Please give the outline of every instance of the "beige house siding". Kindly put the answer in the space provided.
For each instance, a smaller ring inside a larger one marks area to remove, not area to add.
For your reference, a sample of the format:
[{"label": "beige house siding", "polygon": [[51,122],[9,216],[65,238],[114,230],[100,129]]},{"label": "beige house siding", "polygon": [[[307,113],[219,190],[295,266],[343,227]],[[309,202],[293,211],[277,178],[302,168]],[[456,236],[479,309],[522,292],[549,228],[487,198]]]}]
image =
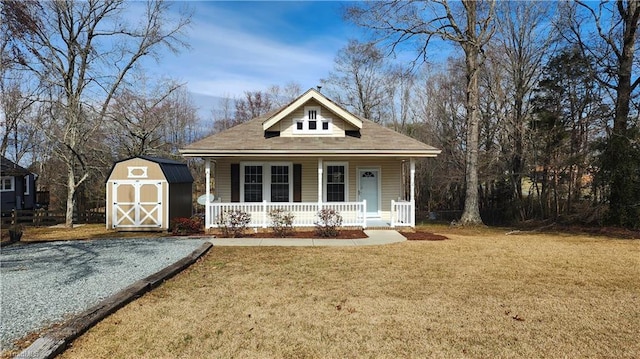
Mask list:
[{"label": "beige house siding", "polygon": [[231,171],[230,164],[239,162],[234,159],[233,161],[226,159],[220,159],[216,161],[215,168],[215,186],[212,190],[212,192],[215,197],[215,201],[226,202],[231,202]]},{"label": "beige house siding", "polygon": [[[345,130],[356,130],[355,127],[348,123],[325,107],[321,106],[317,101],[311,100],[306,103],[301,107],[294,111],[269,129],[273,131],[280,131],[280,137],[306,137],[311,136],[315,137],[319,136],[326,137],[345,137]],[[296,121],[297,120],[305,117],[304,108],[310,106],[316,106],[321,108],[320,115],[323,118],[330,118],[332,121],[333,131],[329,134],[316,133],[312,134],[297,134],[293,132]]]},{"label": "beige house siding", "polygon": [[[380,213],[382,218],[389,218],[390,212],[391,200],[397,200],[402,196],[401,171],[402,161],[398,159],[362,159],[347,161],[337,158],[325,158],[323,162],[323,172],[325,165],[333,163],[345,163],[348,167],[348,201],[353,202],[358,201],[358,169],[373,168],[379,169],[380,177]],[[318,158],[313,157],[297,158],[282,158],[278,157],[269,159],[257,158],[243,158],[229,159],[221,158],[216,161],[214,173],[216,188],[211,191],[216,197],[216,201],[225,202],[231,202],[231,164],[246,162],[256,163],[285,162],[302,165],[302,191],[301,196],[302,202],[317,202],[318,198]],[[323,183],[323,192],[325,187]]]},{"label": "beige house siding", "polygon": [[369,160],[353,161],[354,165],[350,165],[350,196],[354,202],[357,200],[358,183],[357,179],[358,173],[358,169],[373,168],[379,169],[380,173],[380,189],[381,187],[380,211],[385,213],[389,216],[391,204],[391,200],[397,200],[402,195],[401,168],[402,162],[399,160],[385,159],[383,160]]}]

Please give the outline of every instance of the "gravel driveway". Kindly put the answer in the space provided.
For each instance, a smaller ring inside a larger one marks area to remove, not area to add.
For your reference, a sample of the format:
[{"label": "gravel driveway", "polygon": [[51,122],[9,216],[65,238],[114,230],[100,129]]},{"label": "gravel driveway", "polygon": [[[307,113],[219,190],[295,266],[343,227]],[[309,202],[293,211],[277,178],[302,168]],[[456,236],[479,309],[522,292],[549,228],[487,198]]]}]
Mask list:
[{"label": "gravel driveway", "polygon": [[0,320],[0,348],[7,349],[13,341],[32,331],[37,330],[49,324],[63,320],[86,309],[127,286],[158,271],[184,257],[199,247],[205,241],[194,239],[109,239],[85,241],[71,241],[30,244],[19,244],[1,248],[0,256],[1,285]]}]

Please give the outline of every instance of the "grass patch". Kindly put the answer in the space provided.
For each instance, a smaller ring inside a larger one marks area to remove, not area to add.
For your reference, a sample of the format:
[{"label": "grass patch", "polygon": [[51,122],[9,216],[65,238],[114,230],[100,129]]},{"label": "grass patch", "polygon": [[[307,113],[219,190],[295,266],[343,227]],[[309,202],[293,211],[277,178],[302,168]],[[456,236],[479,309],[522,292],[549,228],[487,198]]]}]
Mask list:
[{"label": "grass patch", "polygon": [[[125,238],[156,237],[170,236],[165,232],[120,232],[110,229],[106,229],[104,224],[83,224],[81,225],[76,225],[72,228],[52,227],[37,227],[25,226],[23,236],[20,242],[34,242],[49,241],[72,240],[103,239],[108,238]],[[3,232],[3,241],[5,239],[5,235]],[[6,239],[8,239],[8,234],[7,232]]]},{"label": "grass patch", "polygon": [[502,229],[430,229],[453,240],[441,241],[412,241],[386,246],[336,248],[216,247],[195,265],[103,321],[80,338],[63,354],[62,358],[143,358],[240,357],[244,358],[445,357],[598,357],[640,358],[640,306],[640,241],[596,238],[582,235],[525,234],[508,237]]}]

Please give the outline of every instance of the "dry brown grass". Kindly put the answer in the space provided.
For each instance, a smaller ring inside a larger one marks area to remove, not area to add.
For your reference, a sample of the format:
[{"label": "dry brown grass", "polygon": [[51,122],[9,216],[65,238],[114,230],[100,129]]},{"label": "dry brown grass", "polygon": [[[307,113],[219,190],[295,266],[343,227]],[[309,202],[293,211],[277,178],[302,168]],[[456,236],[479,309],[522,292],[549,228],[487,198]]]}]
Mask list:
[{"label": "dry brown grass", "polygon": [[506,236],[503,231],[488,229],[448,229],[444,227],[433,230],[453,240],[407,242],[388,246],[336,248],[217,247],[194,266],[105,320],[80,338],[63,354],[62,358],[323,358],[368,357],[383,358],[414,357],[581,357],[640,358],[640,241],[622,240],[565,235],[530,235]]},{"label": "dry brown grass", "polygon": [[24,227],[24,233],[21,242],[28,242],[52,241],[69,240],[78,240],[95,239],[114,238],[137,237],[160,237],[170,235],[165,232],[120,232],[112,230],[106,228],[104,224],[85,224],[77,225],[73,228],[49,227]]}]

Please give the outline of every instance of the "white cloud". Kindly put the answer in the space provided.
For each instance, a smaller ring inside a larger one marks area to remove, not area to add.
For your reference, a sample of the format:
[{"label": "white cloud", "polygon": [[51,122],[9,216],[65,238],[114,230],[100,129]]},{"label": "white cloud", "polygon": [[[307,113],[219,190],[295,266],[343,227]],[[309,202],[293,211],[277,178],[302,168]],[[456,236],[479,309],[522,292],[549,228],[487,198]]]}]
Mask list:
[{"label": "white cloud", "polygon": [[[300,83],[303,89],[316,86],[321,78],[326,76],[332,67],[335,54],[347,41],[347,36],[342,37],[320,33],[295,43],[287,43],[284,36],[280,36],[274,31],[268,31],[270,26],[279,26],[279,31],[294,31],[296,24],[278,24],[278,18],[273,18],[274,22],[265,24],[252,15],[200,4],[195,10],[192,28],[188,35],[191,49],[176,57],[163,59],[162,71],[188,83],[189,91],[215,96],[240,96],[246,90],[263,90],[274,84],[283,85],[292,81]],[[265,14],[264,18],[274,16]]]}]

